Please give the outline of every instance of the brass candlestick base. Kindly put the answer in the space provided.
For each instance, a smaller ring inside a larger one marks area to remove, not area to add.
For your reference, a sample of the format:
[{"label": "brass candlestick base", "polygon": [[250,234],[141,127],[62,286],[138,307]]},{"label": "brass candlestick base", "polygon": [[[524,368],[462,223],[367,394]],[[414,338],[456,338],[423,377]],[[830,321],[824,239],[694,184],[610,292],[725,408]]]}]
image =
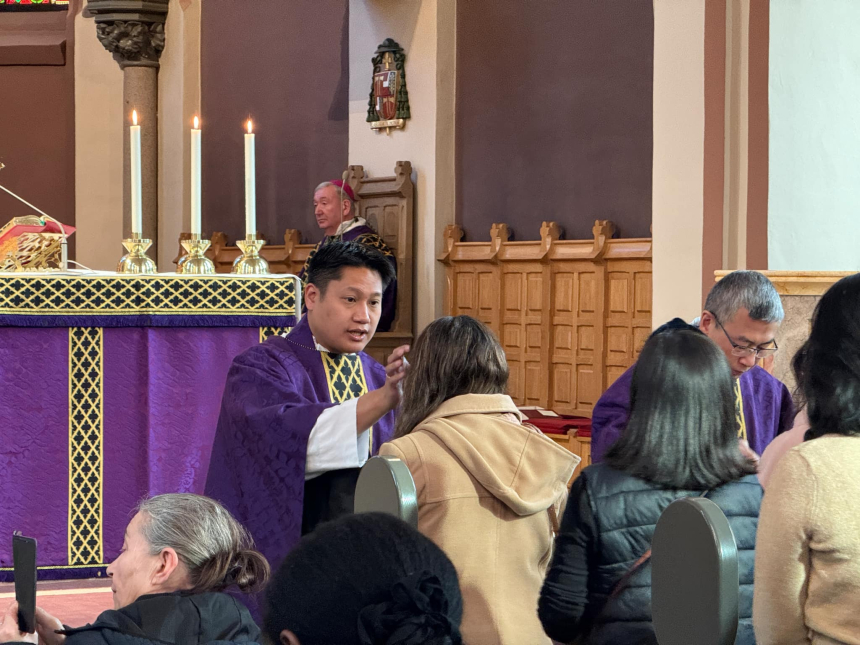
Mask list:
[{"label": "brass candlestick base", "polygon": [[237,245],[242,251],[242,255],[235,260],[231,272],[235,274],[258,275],[269,274],[269,266],[267,261],[259,255],[259,251],[266,241],[256,239],[252,236],[247,236],[245,240],[241,240],[237,241]]},{"label": "brass candlestick base", "polygon": [[148,239],[142,239],[138,233],[132,233],[132,238],[123,240],[123,246],[127,249],[128,253],[122,257],[118,265],[117,271],[120,273],[137,274],[153,274],[157,272],[156,262],[146,255],[146,252],[152,244],[152,241]]},{"label": "brass candlestick base", "polygon": [[214,262],[203,254],[210,245],[210,241],[206,240],[202,240],[200,234],[192,234],[191,238],[181,242],[182,247],[186,250],[187,254],[180,258],[177,264],[177,273],[189,275],[215,274],[215,269]]}]

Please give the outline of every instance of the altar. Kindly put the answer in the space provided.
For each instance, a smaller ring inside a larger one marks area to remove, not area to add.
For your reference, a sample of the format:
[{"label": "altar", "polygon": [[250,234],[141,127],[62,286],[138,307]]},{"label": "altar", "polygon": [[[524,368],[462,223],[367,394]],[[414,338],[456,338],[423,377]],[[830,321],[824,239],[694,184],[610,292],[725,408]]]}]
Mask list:
[{"label": "altar", "polygon": [[0,520],[0,581],[12,579],[11,533],[16,530],[38,539],[39,579],[101,576],[107,564],[118,555],[131,511],[143,497],[168,492],[203,492],[225,377],[233,358],[245,349],[293,326],[301,307],[294,275],[144,275],[105,273],[0,273],[0,481],[5,501]]}]

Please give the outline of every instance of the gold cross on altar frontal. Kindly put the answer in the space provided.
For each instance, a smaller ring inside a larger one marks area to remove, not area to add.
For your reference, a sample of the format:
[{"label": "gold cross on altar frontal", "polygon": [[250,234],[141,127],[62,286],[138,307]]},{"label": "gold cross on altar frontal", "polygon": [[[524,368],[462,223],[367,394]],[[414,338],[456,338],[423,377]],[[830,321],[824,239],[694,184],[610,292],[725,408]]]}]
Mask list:
[{"label": "gold cross on altar frontal", "polygon": [[[328,386],[331,403],[339,404],[366,394],[368,390],[361,360],[359,354],[335,354],[327,352],[320,352]],[[373,448],[373,427],[369,431],[369,444],[371,452]]]}]

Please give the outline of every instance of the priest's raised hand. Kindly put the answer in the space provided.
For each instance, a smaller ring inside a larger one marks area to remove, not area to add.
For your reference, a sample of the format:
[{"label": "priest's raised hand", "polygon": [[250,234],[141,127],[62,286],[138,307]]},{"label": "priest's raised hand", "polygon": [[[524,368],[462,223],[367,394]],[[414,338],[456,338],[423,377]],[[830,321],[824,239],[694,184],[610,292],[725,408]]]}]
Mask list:
[{"label": "priest's raised hand", "polygon": [[405,376],[409,365],[405,355],[409,350],[409,345],[404,345],[395,349],[389,357],[386,367],[386,377],[385,384],[380,388],[367,393],[359,398],[357,406],[357,431],[360,433],[366,430],[388,412],[396,409],[400,402],[402,391],[401,381]]}]

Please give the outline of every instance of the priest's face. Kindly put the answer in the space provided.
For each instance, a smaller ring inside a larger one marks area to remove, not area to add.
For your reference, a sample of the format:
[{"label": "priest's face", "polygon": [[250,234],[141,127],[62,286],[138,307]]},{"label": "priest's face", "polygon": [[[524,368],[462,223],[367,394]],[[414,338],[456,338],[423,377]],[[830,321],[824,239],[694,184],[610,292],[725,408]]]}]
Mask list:
[{"label": "priest's face", "polygon": [[334,235],[342,222],[350,216],[349,209],[349,201],[340,199],[339,189],[335,186],[329,185],[315,192],[314,197],[314,212],[319,228],[323,230],[328,235]]},{"label": "priest's face", "polygon": [[334,353],[353,353],[362,351],[371,339],[376,329],[381,314],[382,292],[382,280],[378,273],[367,268],[351,267],[343,267],[339,279],[330,281],[322,292],[313,284],[308,285],[305,292],[308,320],[312,332],[317,343]]},{"label": "priest's face", "polygon": [[779,322],[768,323],[750,318],[747,308],[741,308],[736,313],[729,321],[718,320],[710,311],[703,312],[700,323],[700,329],[723,350],[729,362],[733,377],[737,378],[756,365],[756,356],[752,349],[764,349],[773,348],[775,336],[779,328]]}]

